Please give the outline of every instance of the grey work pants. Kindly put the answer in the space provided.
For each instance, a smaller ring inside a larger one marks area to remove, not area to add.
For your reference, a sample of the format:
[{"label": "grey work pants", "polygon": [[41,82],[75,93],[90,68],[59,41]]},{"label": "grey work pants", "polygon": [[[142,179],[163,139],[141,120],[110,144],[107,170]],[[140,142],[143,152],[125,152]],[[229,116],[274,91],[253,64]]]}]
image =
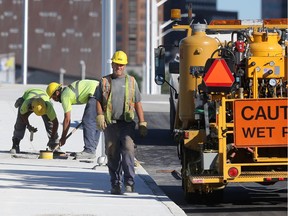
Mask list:
[{"label": "grey work pants", "polygon": [[[22,121],[20,111],[20,110],[21,105],[18,109],[18,112],[15,125],[14,126],[14,130],[12,139],[16,138],[20,140],[22,140],[25,134],[26,127],[27,125]],[[58,132],[52,140],[51,136],[53,125],[53,124],[46,115],[42,115],[44,116],[41,116],[43,120],[47,134],[49,140],[47,144],[48,145],[52,144],[52,145],[59,142],[58,139]],[[34,112],[29,112],[29,117],[32,113]]]},{"label": "grey work pants", "polygon": [[105,148],[106,154],[108,158],[108,165],[111,183],[112,187],[115,185],[122,185],[122,179],[123,181],[122,172],[124,172],[124,185],[134,185],[135,170],[134,167],[135,147],[133,139],[135,132],[135,122],[133,121],[131,122],[119,121],[113,124],[109,124],[104,131],[105,141]]},{"label": "grey work pants", "polygon": [[96,152],[96,149],[98,145],[100,134],[100,130],[99,132],[96,128],[96,100],[94,97],[90,97],[85,107],[85,108],[82,119],[83,134],[84,144],[84,150],[85,152],[94,153]]}]

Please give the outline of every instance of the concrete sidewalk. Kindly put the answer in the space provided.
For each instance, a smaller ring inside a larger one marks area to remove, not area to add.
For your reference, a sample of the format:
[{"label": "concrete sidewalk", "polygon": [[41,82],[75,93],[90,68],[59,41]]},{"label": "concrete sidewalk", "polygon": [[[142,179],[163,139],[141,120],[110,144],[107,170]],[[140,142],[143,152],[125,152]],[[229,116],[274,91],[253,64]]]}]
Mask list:
[{"label": "concrete sidewalk", "polygon": [[[32,125],[38,128],[38,132],[34,134],[34,140],[30,143],[28,130],[20,145],[20,149],[25,153],[20,154],[15,157],[10,155],[9,150],[13,144],[11,140],[17,111],[14,107],[15,100],[23,94],[24,90],[33,86],[0,84],[0,104],[1,108],[0,119],[0,133],[1,137],[0,144],[0,195],[0,215],[7,216],[44,215],[49,216],[62,215],[95,215],[99,216],[103,215],[132,216],[136,215],[155,216],[179,216],[186,215],[183,210],[168,198],[161,190],[139,163],[136,168],[135,193],[119,195],[110,195],[110,179],[107,166],[99,166],[97,160],[73,160],[72,157],[50,160],[42,159],[38,159],[40,150],[45,150],[48,140],[41,117],[31,116],[30,120]],[[80,127],[67,141],[66,145],[62,149],[70,152],[77,151],[81,151],[83,147],[82,130]],[[74,106],[72,112],[72,125],[76,125],[81,119],[84,106]],[[58,116],[59,122],[62,123],[63,112],[60,104],[54,104]],[[100,142],[96,154],[99,158],[103,153],[103,147]],[[36,86],[45,89],[47,86]]]},{"label": "concrete sidewalk", "polygon": [[1,169],[0,174],[0,200],[1,206],[0,211],[0,215],[6,216],[11,215],[80,215],[115,215],[122,216],[133,215],[154,216],[185,215],[183,211],[166,196],[161,191],[144,169],[140,166],[136,168],[135,193],[119,195],[111,195],[108,170],[106,166],[95,166],[95,164],[69,160],[53,160],[14,158],[9,158],[6,153],[1,153],[0,165]]}]

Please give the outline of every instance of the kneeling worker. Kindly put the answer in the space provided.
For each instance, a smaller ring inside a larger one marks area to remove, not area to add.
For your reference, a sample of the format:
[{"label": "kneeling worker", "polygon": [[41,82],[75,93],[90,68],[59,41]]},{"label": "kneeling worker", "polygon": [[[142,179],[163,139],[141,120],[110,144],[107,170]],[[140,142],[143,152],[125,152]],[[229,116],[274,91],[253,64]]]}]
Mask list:
[{"label": "kneeling worker", "polygon": [[19,145],[25,134],[26,126],[29,131],[34,133],[37,132],[37,128],[34,128],[30,123],[28,119],[30,115],[34,112],[37,116],[41,116],[45,125],[46,130],[49,140],[47,146],[52,149],[58,145],[58,134],[57,132],[59,123],[54,109],[52,104],[50,101],[48,96],[44,90],[40,89],[32,88],[34,89],[29,89],[24,92],[23,96],[17,99],[14,106],[18,108],[18,112],[16,122],[14,126],[14,130],[12,139],[13,143],[12,147],[10,151],[11,154],[20,153],[20,149]]}]

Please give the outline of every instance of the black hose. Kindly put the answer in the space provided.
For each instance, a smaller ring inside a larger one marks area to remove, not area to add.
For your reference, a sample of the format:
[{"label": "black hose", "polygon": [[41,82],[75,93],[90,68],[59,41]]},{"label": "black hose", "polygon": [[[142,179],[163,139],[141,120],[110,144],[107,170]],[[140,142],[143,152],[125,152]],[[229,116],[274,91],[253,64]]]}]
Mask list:
[{"label": "black hose", "polygon": [[214,54],[219,51],[226,51],[230,53],[233,58],[234,64],[236,62],[236,58],[233,52],[230,50],[226,48],[219,48],[217,49],[212,53],[210,58],[213,58]]}]

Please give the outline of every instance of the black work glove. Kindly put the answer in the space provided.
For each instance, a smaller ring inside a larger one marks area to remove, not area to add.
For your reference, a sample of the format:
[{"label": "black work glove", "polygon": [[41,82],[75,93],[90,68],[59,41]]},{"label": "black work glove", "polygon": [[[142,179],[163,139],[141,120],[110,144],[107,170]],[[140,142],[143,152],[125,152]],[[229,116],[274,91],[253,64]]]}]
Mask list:
[{"label": "black work glove", "polygon": [[27,125],[27,130],[28,128],[29,132],[33,132],[34,133],[38,131],[38,129],[30,125]]},{"label": "black work glove", "polygon": [[21,97],[17,99],[14,105],[15,108],[19,108],[23,103],[24,102],[24,98],[22,97]]}]

